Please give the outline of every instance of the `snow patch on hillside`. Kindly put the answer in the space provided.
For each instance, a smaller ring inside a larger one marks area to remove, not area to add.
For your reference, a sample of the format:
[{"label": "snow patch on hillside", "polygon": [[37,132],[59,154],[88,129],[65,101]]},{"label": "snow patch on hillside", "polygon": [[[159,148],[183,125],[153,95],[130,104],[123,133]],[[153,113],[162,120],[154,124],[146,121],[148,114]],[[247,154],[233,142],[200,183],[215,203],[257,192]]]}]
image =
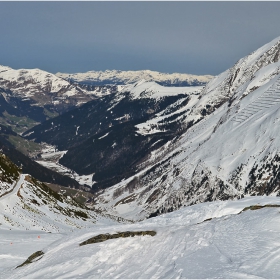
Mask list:
[{"label": "snow patch on hillside", "polygon": [[66,151],[60,151],[54,146],[44,143],[44,147],[41,154],[41,159],[37,159],[36,162],[43,166],[59,173],[63,175],[69,176],[71,178],[75,179],[79,184],[83,185],[85,184],[90,187],[92,186],[94,182],[92,178],[94,174],[80,175],[68,168],[59,163],[59,159],[60,159],[68,152]]}]

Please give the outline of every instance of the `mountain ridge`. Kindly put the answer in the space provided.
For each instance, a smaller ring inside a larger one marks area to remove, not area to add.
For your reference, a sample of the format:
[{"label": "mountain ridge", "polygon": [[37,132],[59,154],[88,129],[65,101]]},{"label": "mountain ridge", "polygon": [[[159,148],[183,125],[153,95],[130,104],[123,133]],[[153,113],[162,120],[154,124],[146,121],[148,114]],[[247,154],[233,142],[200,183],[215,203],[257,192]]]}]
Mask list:
[{"label": "mountain ridge", "polygon": [[78,83],[90,84],[97,85],[114,84],[118,85],[129,84],[134,83],[142,79],[148,81],[154,81],[161,85],[166,86],[201,86],[206,84],[214,76],[210,75],[197,75],[178,73],[162,73],[157,71],[145,70],[126,71],[118,70],[107,70],[103,71],[90,71],[83,73],[77,73],[71,74],[58,72],[56,75],[67,80]]}]

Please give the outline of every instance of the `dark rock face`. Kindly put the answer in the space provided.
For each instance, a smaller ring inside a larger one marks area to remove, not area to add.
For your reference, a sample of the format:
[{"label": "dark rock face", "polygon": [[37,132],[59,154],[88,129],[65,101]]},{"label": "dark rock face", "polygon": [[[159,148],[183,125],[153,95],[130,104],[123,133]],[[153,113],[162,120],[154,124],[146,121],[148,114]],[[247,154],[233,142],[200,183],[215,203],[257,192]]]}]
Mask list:
[{"label": "dark rock face", "polygon": [[29,256],[27,260],[20,265],[15,268],[17,268],[30,264],[37,261],[43,257],[44,253],[43,251],[36,251],[36,252]]},{"label": "dark rock face", "polygon": [[127,231],[125,232],[121,232],[114,234],[101,234],[91,238],[79,244],[81,246],[97,243],[103,242],[110,239],[122,238],[138,236],[144,236],[146,235],[153,236],[157,235],[155,231],[134,231],[136,232]]}]

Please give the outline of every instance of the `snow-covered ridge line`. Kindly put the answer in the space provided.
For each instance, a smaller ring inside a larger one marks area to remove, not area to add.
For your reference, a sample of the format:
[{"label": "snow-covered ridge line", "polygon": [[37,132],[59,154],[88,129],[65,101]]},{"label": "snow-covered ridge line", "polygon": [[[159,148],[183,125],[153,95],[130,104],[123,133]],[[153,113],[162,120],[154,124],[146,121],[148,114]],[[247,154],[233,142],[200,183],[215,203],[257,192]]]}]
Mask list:
[{"label": "snow-covered ridge line", "polygon": [[113,84],[125,84],[134,83],[139,80],[144,79],[147,81],[155,81],[162,84],[167,85],[180,85],[184,86],[189,85],[203,85],[210,81],[214,77],[211,75],[196,75],[180,73],[162,73],[155,71],[148,70],[134,71],[108,70],[104,71],[89,71],[85,73],[76,73],[72,74],[68,73],[56,73],[57,76],[65,79],[69,79],[76,82],[96,83]]},{"label": "snow-covered ridge line", "polygon": [[54,93],[67,88],[68,92],[65,94],[68,96],[76,94],[77,89],[73,87],[66,81],[48,72],[38,69],[39,68],[33,69],[13,69],[9,67],[4,66],[0,66],[0,84],[5,87],[7,83],[12,83],[12,88],[16,88],[20,94],[20,90],[26,91],[26,87],[30,91],[29,96],[34,94],[34,93],[39,90],[35,87],[40,86],[44,90],[51,92],[49,93]]},{"label": "snow-covered ridge line", "polygon": [[199,94],[203,88],[202,86],[184,87],[170,87],[162,86],[156,83],[157,82],[150,81],[150,82],[143,79],[140,79],[142,80],[135,82],[137,83],[127,85],[123,87],[123,89],[119,92],[118,96],[120,96],[119,99],[125,93],[129,92],[129,95],[131,99],[149,98],[158,99],[168,96],[176,96],[182,94],[182,95],[195,94]]},{"label": "snow-covered ridge line", "polygon": [[[3,100],[0,106],[6,106],[4,110],[8,113],[3,117],[2,115],[0,122],[4,125],[11,125],[15,132],[20,132],[20,133],[43,121],[63,113],[74,107],[77,107],[100,96],[105,95],[117,90],[117,87],[112,88],[103,86],[95,87],[88,90],[77,85],[75,85],[53,74],[37,68],[35,69],[12,69],[12,68],[0,65],[0,96]],[[19,117],[28,118],[28,121],[24,121],[22,125],[17,125],[15,119],[9,115],[11,115]]]}]

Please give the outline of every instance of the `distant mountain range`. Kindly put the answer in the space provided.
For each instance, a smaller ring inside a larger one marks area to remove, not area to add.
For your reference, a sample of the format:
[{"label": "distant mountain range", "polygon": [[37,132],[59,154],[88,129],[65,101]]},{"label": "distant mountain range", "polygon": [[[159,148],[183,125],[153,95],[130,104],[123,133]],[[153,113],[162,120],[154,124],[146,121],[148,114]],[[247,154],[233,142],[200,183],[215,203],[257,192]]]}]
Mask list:
[{"label": "distant mountain range", "polygon": [[57,76],[62,78],[68,81],[78,83],[92,85],[109,85],[113,84],[116,85],[131,84],[143,79],[147,81],[152,81],[156,82],[161,85],[166,86],[200,86],[204,85],[214,77],[211,75],[196,75],[177,73],[162,73],[155,71],[148,70],[134,71],[107,70],[105,71],[89,71],[85,73],[76,73],[72,74],[62,73],[56,73]]},{"label": "distant mountain range", "polygon": [[[101,193],[97,199],[96,204],[104,211],[121,215],[126,218],[143,219],[147,217],[169,212],[184,206],[207,201],[232,199],[250,195],[280,195],[280,141],[279,137],[280,101],[280,37],[276,39],[247,56],[239,60],[234,66],[213,79],[209,82],[196,99],[191,99],[187,106],[191,106],[183,122],[190,124],[186,132],[149,154],[139,170],[132,176]],[[159,114],[154,118],[137,125],[142,134],[147,131],[156,132],[151,129],[151,125],[157,124]]]}]

